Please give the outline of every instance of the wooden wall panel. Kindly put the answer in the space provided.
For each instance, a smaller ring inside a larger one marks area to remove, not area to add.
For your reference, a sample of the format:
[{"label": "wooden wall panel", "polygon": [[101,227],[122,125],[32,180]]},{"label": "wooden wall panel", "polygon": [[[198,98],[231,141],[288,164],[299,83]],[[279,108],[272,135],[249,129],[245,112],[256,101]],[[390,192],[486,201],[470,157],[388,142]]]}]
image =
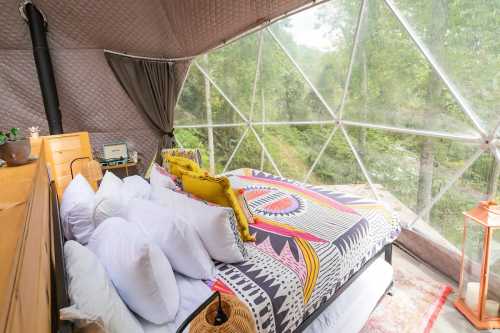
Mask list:
[{"label": "wooden wall panel", "polygon": [[[49,202],[50,204],[48,174],[42,147],[37,164],[31,173],[32,184],[28,199],[24,203],[7,210],[15,214],[17,210],[24,208],[24,214],[16,214],[22,223],[17,238],[18,248],[15,253],[15,261],[9,270],[14,278],[7,295],[10,295],[6,305],[1,308],[7,311],[6,319],[4,324],[5,332],[13,333],[30,332],[51,333],[51,320],[50,315],[51,305],[50,292],[51,288],[50,263]],[[17,171],[22,172],[21,166]]]},{"label": "wooden wall panel", "polygon": [[[51,265],[53,252],[53,245],[51,241],[51,206],[49,169],[60,199],[64,189],[71,179],[70,164],[75,158],[86,157],[93,159],[88,133],[72,133],[63,135],[45,137],[32,141],[32,155],[38,156],[38,160],[22,166],[4,168],[0,169],[0,226],[2,230],[0,234],[0,292],[0,333],[23,333],[27,332],[46,333],[51,332],[52,302],[57,303],[52,299],[51,280]],[[83,170],[83,166],[75,165],[75,171]]]}]

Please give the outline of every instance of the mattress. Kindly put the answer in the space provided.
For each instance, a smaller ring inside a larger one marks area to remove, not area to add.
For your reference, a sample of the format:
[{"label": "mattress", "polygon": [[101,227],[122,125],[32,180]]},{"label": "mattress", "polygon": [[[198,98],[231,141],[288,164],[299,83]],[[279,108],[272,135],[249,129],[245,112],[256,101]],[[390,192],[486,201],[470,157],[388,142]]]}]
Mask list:
[{"label": "mattress", "polygon": [[394,241],[401,231],[396,215],[379,202],[337,192],[250,169],[238,169],[227,174],[233,188],[241,188],[255,220],[249,229],[257,241],[244,243],[249,256],[244,262],[236,264],[216,263],[217,275],[212,281],[204,281],[210,290],[235,295],[247,304],[254,316],[259,333],[292,332],[307,318],[325,305],[342,286],[386,245]]},{"label": "mattress", "polygon": [[[393,276],[392,267],[381,257],[375,261],[338,297],[302,332],[307,333],[327,333],[331,332],[358,333],[366,321],[378,302],[392,282]],[[175,333],[177,327],[205,300],[211,295],[211,291],[207,285],[201,281],[188,278],[181,275],[175,275],[178,284],[181,297],[181,304],[179,312],[174,322],[164,325],[155,325],[140,319],[145,333]]]},{"label": "mattress", "polygon": [[212,289],[235,294],[247,303],[255,317],[258,331],[262,333],[293,332],[303,321],[326,303],[342,285],[385,246],[395,240],[401,229],[395,214],[381,203],[328,190],[322,187],[313,186],[252,169],[238,169],[227,174],[233,188],[242,188],[249,207],[257,220],[250,227],[250,231],[256,238],[256,243],[246,243],[249,259],[240,264],[217,264],[218,275],[215,280],[209,282]]}]

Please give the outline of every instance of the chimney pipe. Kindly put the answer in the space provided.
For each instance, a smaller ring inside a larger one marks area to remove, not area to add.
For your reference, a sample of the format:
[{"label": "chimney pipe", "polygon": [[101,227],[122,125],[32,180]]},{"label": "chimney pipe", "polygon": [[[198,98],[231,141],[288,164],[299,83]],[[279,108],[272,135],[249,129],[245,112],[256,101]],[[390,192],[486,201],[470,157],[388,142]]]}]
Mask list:
[{"label": "chimney pipe", "polygon": [[20,8],[21,14],[29,26],[33,49],[33,53],[37,71],[40,87],[44,105],[46,116],[48,122],[50,134],[63,134],[61,115],[57,91],[52,64],[46,36],[47,28],[47,22],[45,17],[41,11],[30,1],[25,1]]}]

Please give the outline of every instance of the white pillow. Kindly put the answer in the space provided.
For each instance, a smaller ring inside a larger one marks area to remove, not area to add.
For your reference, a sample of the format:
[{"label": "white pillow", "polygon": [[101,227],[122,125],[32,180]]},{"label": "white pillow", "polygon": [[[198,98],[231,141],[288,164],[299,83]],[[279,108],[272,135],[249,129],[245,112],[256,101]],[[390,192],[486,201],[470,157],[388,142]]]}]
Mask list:
[{"label": "white pillow", "polygon": [[105,268],[124,302],[136,313],[145,319],[156,324],[163,324],[174,319],[179,307],[179,294],[173,271],[167,259],[158,246],[149,242],[137,224],[129,222],[121,218],[115,217],[108,219],[97,227],[89,241],[88,247],[95,253]]},{"label": "white pillow", "polygon": [[165,207],[185,221],[191,224],[197,231],[206,249],[211,257],[218,261],[226,263],[237,263],[242,261],[246,258],[247,253],[239,234],[237,227],[237,222],[234,212],[231,208],[216,206],[210,206],[201,201],[190,198],[186,195],[162,188],[156,187],[152,187],[151,200]]},{"label": "white pillow", "polygon": [[123,182],[122,191],[122,195],[124,199],[124,204],[127,204],[130,200],[134,198],[145,199],[149,199],[151,190],[151,185],[145,180],[141,177],[137,175],[132,176],[124,177]]},{"label": "white pillow", "polygon": [[122,192],[123,184],[122,180],[109,171],[107,171],[102,180],[99,188],[95,196],[95,204],[94,221],[97,226],[108,218],[113,217],[121,216],[123,204]]},{"label": "white pillow", "polygon": [[175,189],[178,187],[172,178],[172,175],[162,167],[155,163],[154,163],[151,170],[150,179],[150,183],[152,186],[156,186],[164,188]]},{"label": "white pillow", "polygon": [[74,321],[78,327],[82,327],[94,323],[107,332],[114,333],[128,332],[135,333],[143,333],[143,330],[136,318],[128,309],[119,296],[101,264],[95,255],[88,249],[74,241],[67,241],[64,246],[65,262],[69,287],[69,296],[72,304],[71,306],[60,310],[61,319]]},{"label": "white pillow", "polygon": [[95,192],[87,181],[82,175],[78,174],[70,183],[65,190],[63,194],[61,206],[61,216],[64,232],[66,239],[73,239],[85,245],[95,228],[93,220]]},{"label": "white pillow", "polygon": [[215,267],[209,255],[205,249],[196,231],[192,226],[170,210],[153,202],[139,199],[133,199],[128,203],[126,216],[127,221],[137,223],[149,237],[149,239],[160,247],[167,257],[174,270],[189,277],[197,279],[210,279],[214,277],[215,273]]}]

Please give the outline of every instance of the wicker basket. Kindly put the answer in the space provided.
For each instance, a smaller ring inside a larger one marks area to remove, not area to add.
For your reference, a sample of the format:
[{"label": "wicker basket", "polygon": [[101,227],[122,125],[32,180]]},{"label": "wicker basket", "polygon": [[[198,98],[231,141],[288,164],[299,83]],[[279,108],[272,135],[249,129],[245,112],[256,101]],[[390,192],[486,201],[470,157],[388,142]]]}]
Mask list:
[{"label": "wicker basket", "polygon": [[219,326],[213,326],[215,316],[217,311],[218,300],[215,300],[200,313],[190,324],[190,333],[256,333],[256,328],[254,318],[247,306],[236,297],[226,295],[222,295],[222,307],[228,318],[226,322]]}]

